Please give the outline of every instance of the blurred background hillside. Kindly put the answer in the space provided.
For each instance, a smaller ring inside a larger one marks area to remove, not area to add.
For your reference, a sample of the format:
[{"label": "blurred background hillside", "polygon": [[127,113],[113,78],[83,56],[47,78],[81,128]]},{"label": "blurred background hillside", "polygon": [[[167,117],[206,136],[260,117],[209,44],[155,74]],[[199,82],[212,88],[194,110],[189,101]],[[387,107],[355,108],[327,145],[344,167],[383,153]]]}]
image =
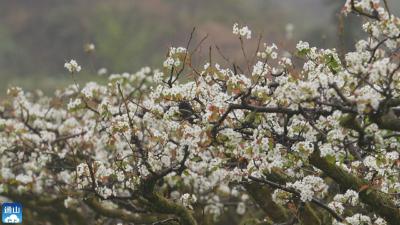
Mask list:
[{"label": "blurred background hillside", "polygon": [[[344,33],[339,36],[340,22],[338,15],[344,1],[333,0],[173,0],[45,0],[0,0],[0,7],[0,97],[4,94],[7,87],[11,85],[18,85],[30,90],[39,88],[49,91],[72,82],[63,68],[64,61],[74,58],[83,66],[81,81],[92,79],[105,79],[95,75],[98,68],[105,67],[110,73],[133,72],[143,66],[159,67],[170,45],[184,46],[193,27],[197,28],[195,40],[198,41],[207,34],[209,34],[207,41],[203,46],[203,55],[210,44],[216,44],[233,59],[241,53],[238,41],[231,33],[233,23],[249,25],[253,32],[253,42],[256,42],[258,32],[262,33],[265,40],[292,49],[298,40],[307,40],[313,45],[325,48],[332,47],[349,49],[360,36],[358,25],[360,21],[354,16],[345,18]],[[94,42],[96,48],[93,54],[85,54],[83,45]],[[285,28],[289,24],[294,24],[293,39],[287,39]],[[400,1],[394,0],[389,1],[393,12],[400,9]],[[345,42],[341,41],[340,36],[345,38]]]}]

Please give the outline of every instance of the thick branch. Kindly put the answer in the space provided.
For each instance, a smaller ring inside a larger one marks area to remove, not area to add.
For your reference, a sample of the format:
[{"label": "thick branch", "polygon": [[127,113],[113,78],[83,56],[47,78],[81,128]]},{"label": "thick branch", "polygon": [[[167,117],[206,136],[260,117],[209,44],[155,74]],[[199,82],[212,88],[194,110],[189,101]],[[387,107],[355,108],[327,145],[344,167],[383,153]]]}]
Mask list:
[{"label": "thick branch", "polygon": [[282,206],[278,205],[274,202],[273,201],[271,196],[272,192],[272,191],[269,187],[253,182],[255,183],[245,183],[244,186],[246,190],[253,199],[257,204],[267,215],[269,217],[275,222],[284,222],[288,220],[289,218],[287,212]]},{"label": "thick branch", "polygon": [[389,109],[388,113],[381,115],[372,116],[372,118],[371,118],[381,129],[385,129],[393,131],[400,131],[400,120],[394,113],[392,109]]},{"label": "thick branch", "polygon": [[164,214],[170,214],[174,215],[178,217],[181,225],[197,225],[197,223],[193,216],[192,212],[191,212],[183,206],[165,198],[158,193],[154,190],[156,183],[161,177],[157,176],[157,174],[154,174],[143,180],[140,189],[143,196],[150,204],[151,209],[156,212]]},{"label": "thick branch", "polygon": [[120,209],[112,209],[104,207],[99,201],[94,198],[89,198],[91,199],[86,199],[84,202],[94,211],[99,214],[106,217],[111,218],[120,219],[127,222],[140,223],[152,223],[158,220],[157,218],[149,216],[144,217],[138,216],[137,215],[126,212]]},{"label": "thick branch", "polygon": [[[296,196],[300,196],[300,193],[297,191],[287,187],[283,186],[272,181],[267,180],[258,178],[251,176],[248,178],[254,181],[262,183],[267,184],[275,188],[277,188],[286,191],[295,195]],[[339,221],[343,221],[344,219],[333,210],[319,200],[314,198],[310,201],[314,204],[320,207],[330,213],[333,217]]]},{"label": "thick branch", "polygon": [[310,157],[309,162],[314,166],[321,170],[338,183],[342,188],[347,189],[352,189],[357,191],[361,190],[359,194],[361,201],[371,207],[375,213],[382,217],[391,225],[397,225],[400,220],[400,209],[397,208],[391,200],[390,196],[384,193],[378,191],[369,186],[366,181],[352,175],[347,172],[324,158],[320,157],[318,149],[316,149]]},{"label": "thick branch", "polygon": [[159,194],[154,192],[153,190],[149,191],[144,191],[144,196],[151,204],[151,208],[156,212],[166,214],[170,214],[174,215],[178,217],[181,225],[197,225],[197,223],[193,216],[191,212],[183,206],[173,202],[165,198]]}]

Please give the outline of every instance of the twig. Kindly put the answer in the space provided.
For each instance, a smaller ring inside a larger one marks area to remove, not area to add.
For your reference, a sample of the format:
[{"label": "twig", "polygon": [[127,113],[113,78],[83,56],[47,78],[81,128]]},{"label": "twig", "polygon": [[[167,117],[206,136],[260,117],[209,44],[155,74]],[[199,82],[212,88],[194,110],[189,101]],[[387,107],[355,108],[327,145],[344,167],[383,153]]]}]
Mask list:
[{"label": "twig", "polygon": [[172,82],[172,84],[176,82],[181,74],[184,70],[185,69],[186,61],[189,50],[190,44],[192,40],[194,32],[195,32],[196,28],[194,27],[191,33],[188,41],[186,47],[186,51],[183,61],[183,65],[181,69],[180,69],[176,75],[175,79]]},{"label": "twig", "polygon": [[208,38],[208,34],[206,34],[200,41],[196,46],[191,53],[192,56],[193,54],[193,53],[197,52],[197,51],[205,40]]},{"label": "twig", "polygon": [[387,0],[383,0],[387,13],[388,12],[390,18],[391,15],[390,10],[388,5]]},{"label": "twig", "polygon": [[374,15],[367,13],[363,12],[363,11],[358,9],[355,7],[355,3],[354,0],[351,0],[351,7],[352,11],[353,11],[359,14],[359,15],[366,16],[366,17],[380,21],[380,19],[378,15]]},{"label": "twig", "polygon": [[247,68],[250,75],[251,72],[250,67],[250,63],[245,51],[244,45],[244,41],[243,41],[242,37],[239,37],[239,38],[241,45],[241,49],[247,65]]}]

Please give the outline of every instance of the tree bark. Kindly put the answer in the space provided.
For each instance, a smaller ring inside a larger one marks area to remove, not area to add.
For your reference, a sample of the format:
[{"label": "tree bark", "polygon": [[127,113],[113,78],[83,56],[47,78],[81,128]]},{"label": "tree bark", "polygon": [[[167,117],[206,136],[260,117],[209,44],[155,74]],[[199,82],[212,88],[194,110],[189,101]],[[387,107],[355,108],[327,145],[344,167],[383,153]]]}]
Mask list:
[{"label": "tree bark", "polygon": [[359,192],[359,196],[361,201],[366,204],[370,206],[373,212],[385,219],[390,225],[398,225],[400,220],[400,209],[395,206],[391,199],[389,195],[374,189],[370,186],[368,182],[353,175],[347,172],[333,163],[328,161],[326,158],[319,157],[321,156],[317,148],[312,154],[309,159],[309,163],[321,170],[327,175],[332,178],[335,182],[339,184],[341,188],[347,189],[351,189]]}]

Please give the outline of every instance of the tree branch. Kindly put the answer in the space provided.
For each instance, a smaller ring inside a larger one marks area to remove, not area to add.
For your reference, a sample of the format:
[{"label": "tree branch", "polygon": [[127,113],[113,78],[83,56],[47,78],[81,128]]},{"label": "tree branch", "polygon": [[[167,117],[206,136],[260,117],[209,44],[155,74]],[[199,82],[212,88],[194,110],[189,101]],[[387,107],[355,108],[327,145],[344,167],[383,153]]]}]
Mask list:
[{"label": "tree branch", "polygon": [[[327,159],[320,157],[318,149],[315,149],[309,159],[309,163],[321,170],[330,177],[344,189],[350,189],[360,191],[359,194],[361,201],[371,207],[375,213],[382,217],[391,225],[397,225],[400,220],[400,209],[397,208],[391,200],[390,196],[384,193],[378,191],[369,186],[367,182],[347,172],[333,163],[327,161]],[[362,188],[363,187],[369,187],[367,188]]]}]

